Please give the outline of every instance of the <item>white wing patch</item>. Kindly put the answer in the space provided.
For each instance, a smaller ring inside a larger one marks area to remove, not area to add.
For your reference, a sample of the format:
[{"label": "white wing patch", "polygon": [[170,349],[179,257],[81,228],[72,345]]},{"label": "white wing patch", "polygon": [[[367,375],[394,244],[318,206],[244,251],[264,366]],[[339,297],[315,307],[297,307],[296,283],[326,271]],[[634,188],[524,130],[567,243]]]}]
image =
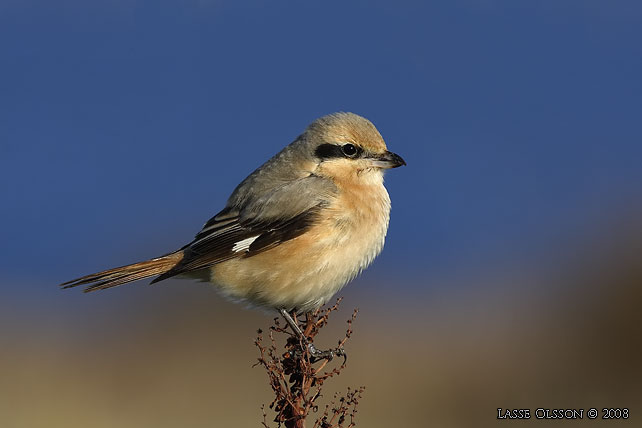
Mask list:
[{"label": "white wing patch", "polygon": [[257,239],[259,235],[252,237],[236,242],[232,249],[233,252],[238,252],[247,251],[252,243]]}]

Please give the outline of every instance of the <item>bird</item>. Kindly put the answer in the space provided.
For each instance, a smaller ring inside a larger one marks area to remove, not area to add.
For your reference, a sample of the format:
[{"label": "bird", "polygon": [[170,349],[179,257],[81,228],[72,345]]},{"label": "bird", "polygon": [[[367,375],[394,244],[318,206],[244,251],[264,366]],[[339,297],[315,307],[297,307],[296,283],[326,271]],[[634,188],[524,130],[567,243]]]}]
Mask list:
[{"label": "bird", "polygon": [[308,343],[290,313],[310,312],[320,307],[369,265],[382,250],[389,225],[391,201],[383,182],[385,170],[407,165],[402,157],[388,150],[383,138],[372,122],[354,113],[338,112],[321,117],[314,121],[292,142],[254,171],[235,188],[223,209],[207,221],[191,242],[177,250],[156,258],[87,275],[59,284],[64,289],[85,285],[85,293],[105,289],[153,276],[152,284],[173,277],[186,277],[211,282],[227,297],[259,307],[277,309],[314,355],[327,356]]}]

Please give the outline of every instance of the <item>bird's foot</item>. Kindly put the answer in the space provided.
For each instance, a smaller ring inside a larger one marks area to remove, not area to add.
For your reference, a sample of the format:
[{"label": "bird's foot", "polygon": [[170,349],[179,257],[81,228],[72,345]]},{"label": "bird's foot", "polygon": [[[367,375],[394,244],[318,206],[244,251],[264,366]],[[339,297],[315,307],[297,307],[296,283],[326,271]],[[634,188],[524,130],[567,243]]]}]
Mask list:
[{"label": "bird's foot", "polygon": [[343,364],[345,364],[347,360],[347,355],[344,349],[340,347],[335,349],[327,350],[323,351],[316,348],[313,343],[307,343],[307,349],[309,353],[311,358],[311,362],[316,362],[324,359],[330,361],[336,356],[345,358]]},{"label": "bird's foot", "polygon": [[298,341],[301,347],[300,351],[295,349],[294,354],[295,356],[300,357],[307,352],[310,354],[310,361],[313,363],[322,360],[331,360],[336,356],[342,356],[344,359],[343,365],[347,360],[347,355],[344,349],[341,347],[331,350],[322,351],[317,349],[300,328],[295,320],[286,309],[279,309],[280,312],[295,334],[290,339],[293,345]]}]

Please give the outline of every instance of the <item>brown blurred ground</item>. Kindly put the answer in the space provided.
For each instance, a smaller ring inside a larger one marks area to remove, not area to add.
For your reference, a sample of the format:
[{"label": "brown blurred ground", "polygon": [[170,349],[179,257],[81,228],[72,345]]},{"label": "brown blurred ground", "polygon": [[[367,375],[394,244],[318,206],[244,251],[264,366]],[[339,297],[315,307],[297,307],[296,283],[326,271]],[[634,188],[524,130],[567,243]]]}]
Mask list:
[{"label": "brown blurred ground", "polygon": [[[341,377],[326,384],[326,396],[349,385],[367,387],[358,415],[359,427],[481,427],[524,423],[496,420],[497,408],[550,408],[629,407],[631,419],[617,422],[617,426],[641,426],[642,398],[642,268],[640,262],[642,235],[638,222],[618,224],[560,261],[560,267],[545,275],[525,273],[491,276],[417,292],[413,296],[395,295],[396,284],[379,284],[372,294],[363,280],[349,287],[341,309],[319,340],[328,347],[341,335],[353,306],[361,309],[349,347],[349,366]],[[102,295],[74,296],[79,310],[69,311],[64,299],[73,298],[62,291],[46,305],[30,305],[28,300],[3,303],[0,319],[0,426],[4,428],[41,427],[191,427],[260,426],[262,403],[270,403],[270,391],[263,369],[252,367],[258,353],[252,342],[257,328],[267,328],[273,316],[227,303],[204,285],[178,281],[150,288],[141,286],[117,289]],[[529,420],[527,424],[568,426],[602,425],[609,422]]]}]

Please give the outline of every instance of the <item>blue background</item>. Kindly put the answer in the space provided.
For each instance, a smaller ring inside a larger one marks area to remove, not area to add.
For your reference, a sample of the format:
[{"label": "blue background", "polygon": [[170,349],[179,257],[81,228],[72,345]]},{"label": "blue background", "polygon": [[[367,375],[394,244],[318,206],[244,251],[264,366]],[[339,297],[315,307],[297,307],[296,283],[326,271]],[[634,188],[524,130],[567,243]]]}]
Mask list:
[{"label": "blue background", "polygon": [[635,2],[516,2],[474,1],[429,3],[345,2],[139,2],[122,0],[89,2],[9,2],[0,7],[0,50],[2,54],[0,112],[1,176],[2,276],[29,277],[51,283],[97,268],[147,257],[181,246],[221,207],[237,182],[299,134],[315,117],[335,111],[352,111],[372,119],[390,146],[408,161],[408,167],[388,173],[388,185],[394,205],[387,249],[377,265],[429,277],[435,273],[476,266],[556,247],[570,234],[627,204],[642,191],[642,30],[639,24],[642,10]]}]

